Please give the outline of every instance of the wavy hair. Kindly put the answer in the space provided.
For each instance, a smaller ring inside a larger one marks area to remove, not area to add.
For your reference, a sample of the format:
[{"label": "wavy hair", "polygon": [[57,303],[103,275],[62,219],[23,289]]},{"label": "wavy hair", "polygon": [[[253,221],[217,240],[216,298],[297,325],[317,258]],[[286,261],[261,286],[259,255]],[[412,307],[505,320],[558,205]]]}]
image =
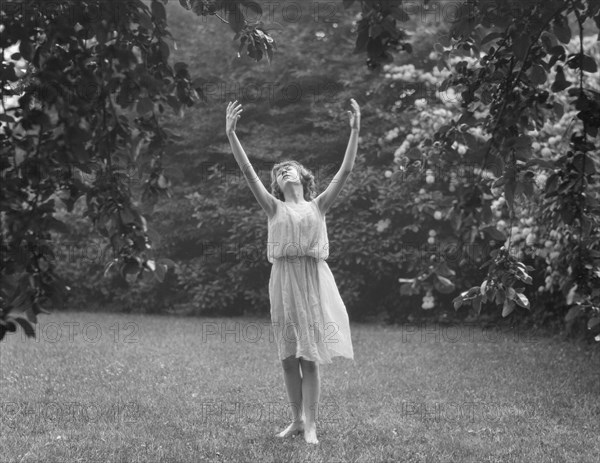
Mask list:
[{"label": "wavy hair", "polygon": [[316,185],[313,173],[298,162],[293,160],[285,160],[274,165],[271,171],[271,191],[274,196],[281,201],[285,201],[284,196],[277,182],[277,175],[280,169],[289,165],[295,166],[300,174],[300,179],[303,186],[303,196],[306,201],[312,201],[316,196]]}]

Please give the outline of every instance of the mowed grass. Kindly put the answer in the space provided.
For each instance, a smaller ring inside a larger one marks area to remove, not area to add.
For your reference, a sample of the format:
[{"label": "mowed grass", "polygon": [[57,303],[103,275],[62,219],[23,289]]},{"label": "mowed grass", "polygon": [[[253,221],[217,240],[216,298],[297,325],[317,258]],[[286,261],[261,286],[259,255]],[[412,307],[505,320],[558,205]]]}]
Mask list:
[{"label": "mowed grass", "polygon": [[321,366],[321,405],[317,447],[305,443],[301,436],[283,441],[273,437],[290,419],[282,373],[267,319],[188,318],[118,314],[62,312],[41,317],[36,341],[14,333],[0,344],[0,385],[2,405],[0,456],[1,462],[222,462],[253,461],[368,462],[389,461],[428,462],[598,462],[600,455],[600,358],[597,348],[586,348],[554,338],[540,338],[527,333],[485,331],[469,327],[352,325],[355,362],[335,357],[333,364]]}]

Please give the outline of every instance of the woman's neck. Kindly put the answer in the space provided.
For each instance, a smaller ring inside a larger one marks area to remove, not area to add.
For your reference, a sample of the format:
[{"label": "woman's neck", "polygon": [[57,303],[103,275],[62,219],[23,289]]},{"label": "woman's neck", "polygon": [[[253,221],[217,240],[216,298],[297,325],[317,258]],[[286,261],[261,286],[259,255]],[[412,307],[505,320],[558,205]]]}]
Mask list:
[{"label": "woman's neck", "polygon": [[284,190],[283,194],[285,202],[290,203],[298,204],[302,204],[308,202],[304,198],[302,185],[290,185],[292,188]]}]

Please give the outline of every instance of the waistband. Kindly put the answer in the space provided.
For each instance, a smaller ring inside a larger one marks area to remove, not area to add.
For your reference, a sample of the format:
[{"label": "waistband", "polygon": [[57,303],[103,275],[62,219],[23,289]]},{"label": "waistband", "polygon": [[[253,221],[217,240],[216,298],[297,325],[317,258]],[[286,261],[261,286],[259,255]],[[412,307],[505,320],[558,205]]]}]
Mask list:
[{"label": "waistband", "polygon": [[285,256],[273,258],[273,263],[279,262],[281,263],[286,262],[286,261],[291,263],[298,262],[309,262],[313,261],[315,262],[324,261],[324,259],[318,259],[313,256],[303,255],[299,255],[301,256]]}]

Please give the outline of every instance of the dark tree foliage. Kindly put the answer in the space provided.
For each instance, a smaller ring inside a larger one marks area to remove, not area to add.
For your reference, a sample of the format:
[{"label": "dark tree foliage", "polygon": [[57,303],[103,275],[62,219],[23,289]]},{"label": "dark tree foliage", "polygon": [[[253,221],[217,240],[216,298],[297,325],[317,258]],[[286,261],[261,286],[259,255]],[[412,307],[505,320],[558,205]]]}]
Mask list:
[{"label": "dark tree foliage", "polygon": [[[530,199],[533,195],[532,180],[536,169],[548,169],[550,174],[544,192],[543,215],[552,227],[561,223],[570,226],[566,244],[571,253],[568,272],[561,281],[561,288],[566,295],[576,284],[579,300],[573,308],[573,313],[585,312],[589,317],[589,328],[595,327],[600,321],[600,277],[597,273],[600,260],[600,205],[598,201],[598,133],[600,126],[600,93],[584,86],[584,73],[595,73],[598,69],[596,61],[585,53],[583,42],[586,20],[591,20],[600,27],[600,1],[485,1],[464,3],[464,11],[450,33],[453,48],[483,52],[478,70],[473,70],[460,63],[455,67],[453,75],[445,83],[461,90],[464,103],[461,117],[440,129],[436,136],[446,151],[452,152],[451,144],[456,140],[466,140],[481,166],[493,164],[501,175],[490,187],[502,187],[512,218],[515,202],[522,196]],[[484,267],[488,269],[487,277],[480,286],[473,287],[455,299],[456,308],[466,302],[481,307],[481,303],[489,300],[503,306],[502,316],[510,314],[517,305],[529,309],[529,302],[523,294],[524,284],[532,284],[527,271],[534,269],[519,262],[510,252],[510,244],[492,252],[491,258]],[[562,114],[565,109],[555,94],[567,91],[571,104],[577,111],[578,124],[570,139],[570,149],[552,162],[532,155],[532,140],[526,133],[543,125],[546,117],[551,113]],[[492,136],[481,147],[463,135],[468,127],[481,124],[474,117],[474,111],[488,109],[483,128]],[[571,40],[570,16],[575,19],[580,48],[577,53],[568,53],[563,45]],[[563,70],[564,65],[579,72],[579,79],[575,82],[565,81]],[[552,94],[540,88],[553,68],[557,72],[551,89]],[[490,185],[481,184],[482,195]]]},{"label": "dark tree foliage", "polygon": [[[26,59],[28,72],[24,78],[17,74],[14,61],[3,61],[1,72],[3,96],[19,95],[17,106],[3,107],[0,139],[2,171],[2,283],[0,297],[0,335],[14,331],[18,322],[30,335],[38,313],[60,305],[68,287],[54,270],[50,231],[66,232],[68,227],[53,216],[56,201],[62,201],[70,211],[77,199],[85,195],[88,217],[111,244],[114,256],[106,270],[116,267],[131,279],[152,273],[161,280],[171,261],[155,260],[144,214],[161,194],[169,194],[170,182],[163,170],[163,153],[173,134],[159,124],[158,116],[169,108],[176,112],[199,101],[202,81],[191,77],[186,62],[169,63],[170,48],[165,6],[157,0],[147,4],[139,0],[47,1],[9,1],[1,4],[2,26],[0,47],[4,50],[18,43],[19,51],[12,56],[13,60]],[[232,22],[232,27],[242,38],[260,36],[253,42],[258,46],[269,43],[270,38],[255,27]],[[132,176],[141,180],[141,192],[131,191]],[[199,2],[193,2],[196,14],[216,14],[212,9],[199,9]],[[221,6],[231,9],[240,2],[231,2]],[[23,312],[27,318],[12,316]],[[140,192],[142,202],[134,199]]]}]

